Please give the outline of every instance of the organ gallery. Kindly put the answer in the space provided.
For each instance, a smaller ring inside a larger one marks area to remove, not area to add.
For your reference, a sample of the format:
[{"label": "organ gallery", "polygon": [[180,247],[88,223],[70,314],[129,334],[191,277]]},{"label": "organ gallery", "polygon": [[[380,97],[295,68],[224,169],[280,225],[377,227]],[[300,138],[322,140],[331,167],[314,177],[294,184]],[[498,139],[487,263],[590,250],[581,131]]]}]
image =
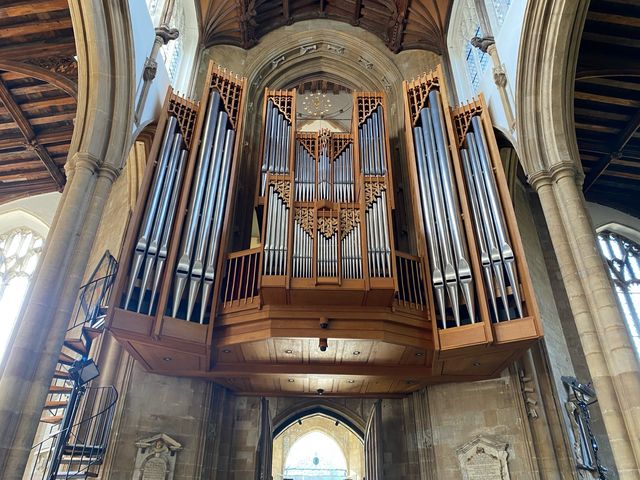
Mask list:
[{"label": "organ gallery", "polygon": [[[114,298],[121,298],[107,321],[115,335],[152,372],[209,378],[241,393],[349,395],[398,394],[416,391],[428,383],[492,377],[542,335],[536,303],[491,123],[482,98],[453,108],[448,103],[441,67],[403,84],[407,158],[400,160],[409,166],[409,192],[416,223],[414,252],[398,249],[397,233],[407,220],[394,216],[394,171],[387,124],[388,110],[385,92],[351,92],[351,123],[343,131],[298,129],[297,90],[264,90],[260,114],[260,146],[257,155],[243,159],[238,147],[246,117],[245,80],[211,62],[202,97],[195,103],[170,92],[165,103],[136,209],[126,237],[124,264],[116,282]],[[244,180],[238,176],[240,163],[254,170],[254,208],[259,230],[257,245],[245,250],[231,250],[228,235],[240,210],[234,208],[234,194]]]},{"label": "organ gallery", "polygon": [[631,0],[118,0],[6,0],[0,3],[0,478],[10,480],[637,480],[640,476],[640,154],[639,7]]}]

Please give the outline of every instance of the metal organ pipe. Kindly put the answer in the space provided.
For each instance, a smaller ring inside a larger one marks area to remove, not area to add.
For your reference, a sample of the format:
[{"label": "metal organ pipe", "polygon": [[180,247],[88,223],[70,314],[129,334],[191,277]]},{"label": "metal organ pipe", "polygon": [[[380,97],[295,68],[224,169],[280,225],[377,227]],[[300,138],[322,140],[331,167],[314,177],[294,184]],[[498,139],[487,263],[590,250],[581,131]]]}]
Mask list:
[{"label": "metal organ pipe", "polygon": [[[442,269],[445,287],[448,293],[453,314],[456,325],[460,325],[458,286],[458,279],[456,275],[450,237],[444,204],[444,198],[441,177],[436,155],[436,146],[429,107],[422,109],[420,116],[422,123],[422,130],[426,154],[427,172],[431,192],[433,196],[433,202],[439,249],[442,256]],[[446,329],[446,321],[443,317],[443,325]]]},{"label": "metal organ pipe", "polygon": [[429,184],[429,175],[427,170],[425,145],[423,135],[423,127],[416,127],[413,129],[416,154],[416,161],[418,169],[418,175],[420,194],[424,221],[425,231],[429,253],[431,268],[432,281],[439,310],[445,329],[446,325],[445,288],[440,256],[440,250],[437,238],[437,230],[431,190]]},{"label": "metal organ pipe", "polygon": [[[478,244],[480,251],[480,259],[494,314],[496,319],[499,319],[492,272],[492,259],[487,244],[487,225],[482,223],[480,219],[485,218],[481,213],[480,200],[469,155],[467,149],[461,149],[461,159],[468,189],[476,233],[478,240]],[[503,294],[504,292],[504,282],[502,278],[497,278],[498,287]]]},{"label": "metal organ pipe", "polygon": [[[149,243],[152,228],[155,218],[163,183],[172,145],[174,140],[177,123],[176,117],[170,116],[167,123],[158,157],[158,164],[155,171],[150,191],[149,198],[143,217],[140,229],[140,233],[135,247],[134,254],[125,301],[125,308],[128,308],[137,278],[145,256]],[[141,295],[144,293],[141,287]]]},{"label": "metal organ pipe", "polygon": [[181,152],[182,138],[182,133],[177,133],[174,137],[170,155],[170,161],[167,169],[166,180],[163,185],[158,207],[158,211],[154,221],[149,245],[146,256],[141,285],[136,312],[140,312],[147,288],[151,272],[154,266],[159,246],[160,238],[166,217],[175,175],[176,167]]},{"label": "metal organ pipe", "polygon": [[466,248],[456,194],[454,179],[451,170],[451,161],[446,139],[446,131],[443,118],[439,92],[434,90],[429,93],[429,98],[436,142],[439,162],[442,174],[446,207],[449,219],[457,269],[457,275],[466,304],[467,309],[471,322],[475,322],[474,307],[474,291],[471,270],[467,258]]},{"label": "metal organ pipe", "polygon": [[261,183],[260,194],[264,196],[266,185],[266,181],[267,173],[276,174],[286,174],[289,170],[289,162],[291,125],[285,116],[275,104],[271,98],[267,102],[267,106],[265,114],[264,149],[261,171]]},{"label": "metal organ pipe", "polygon": [[523,316],[522,306],[513,250],[510,245],[506,223],[503,211],[500,203],[495,179],[490,166],[488,147],[482,124],[478,116],[474,116],[471,120],[474,130],[474,134],[479,152],[483,175],[486,185],[494,219],[500,247],[501,254],[507,274],[512,287],[512,292],[520,318]]},{"label": "metal organ pipe", "polygon": [[177,264],[175,277],[172,316],[176,318],[186,282],[189,275],[198,221],[202,207],[206,178],[210,161],[213,138],[220,105],[220,96],[215,90],[209,102],[202,138],[202,143],[198,155],[196,170],[196,183],[191,196],[187,219],[183,233],[182,252]]},{"label": "metal organ pipe", "polygon": [[215,271],[216,261],[222,233],[222,224],[224,216],[224,209],[226,205],[227,195],[230,179],[230,175],[235,137],[235,132],[228,128],[225,139],[224,156],[222,162],[222,174],[216,197],[215,209],[213,213],[213,229],[208,248],[206,267],[204,273],[200,314],[200,323],[203,323],[210,294],[215,278]]},{"label": "metal organ pipe", "polygon": [[179,162],[170,202],[167,219],[165,225],[157,257],[157,265],[154,274],[152,289],[149,304],[148,313],[153,315],[153,308],[156,300],[157,290],[164,268],[168,252],[168,244],[171,228],[176,211],[180,188],[185,168],[188,152],[187,150],[182,150],[180,157]]},{"label": "metal organ pipe", "polygon": [[190,319],[195,305],[196,296],[200,288],[200,284],[203,276],[206,249],[210,239],[213,211],[218,190],[220,187],[220,175],[225,136],[227,128],[228,117],[226,112],[219,112],[213,145],[212,158],[210,162],[206,183],[206,190],[204,196],[204,203],[202,212],[199,223],[199,231],[196,243],[195,254],[191,268],[189,286],[187,308],[187,319]]}]

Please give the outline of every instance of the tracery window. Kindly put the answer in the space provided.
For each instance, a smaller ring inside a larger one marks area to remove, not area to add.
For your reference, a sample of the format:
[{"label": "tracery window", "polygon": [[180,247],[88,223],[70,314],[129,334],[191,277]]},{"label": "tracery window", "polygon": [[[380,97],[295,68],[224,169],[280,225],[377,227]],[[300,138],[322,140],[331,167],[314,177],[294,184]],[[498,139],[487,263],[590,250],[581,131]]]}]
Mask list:
[{"label": "tracery window", "polygon": [[183,8],[179,8],[178,4],[179,2],[175,2],[169,27],[177,29],[180,33],[177,39],[168,43],[162,47],[161,52],[172,84],[174,84],[177,77],[178,68],[182,59],[184,52],[185,19],[185,13]]},{"label": "tracery window", "polygon": [[598,234],[599,245],[608,265],[610,274],[626,321],[629,333],[636,352],[640,357],[640,245],[625,237],[606,229]]},{"label": "tracery window", "polygon": [[12,230],[0,236],[0,357],[2,356],[10,338],[32,276],[36,268],[44,242],[43,238],[31,230],[23,227]]},{"label": "tracery window", "polygon": [[460,12],[459,19],[452,25],[455,25],[455,42],[458,51],[456,55],[461,55],[466,68],[465,69],[474,94],[478,92],[483,75],[490,63],[490,58],[488,54],[483,52],[472,45],[470,41],[474,37],[483,37],[485,36],[480,25],[479,18],[473,0],[464,0],[463,4],[459,6]]},{"label": "tracery window", "polygon": [[495,35],[498,32],[503,23],[510,6],[511,6],[512,0],[487,0],[487,9],[492,18],[492,26]]},{"label": "tracery window", "polygon": [[[180,33],[177,39],[171,41],[166,45],[161,48],[161,54],[171,82],[175,87],[178,76],[178,72],[183,58],[185,54],[185,37],[191,33],[186,27],[185,1],[176,0],[173,4],[173,10],[170,18],[169,27],[177,29]],[[146,4],[154,26],[158,26],[162,16],[164,7],[168,0],[146,0]]]}]

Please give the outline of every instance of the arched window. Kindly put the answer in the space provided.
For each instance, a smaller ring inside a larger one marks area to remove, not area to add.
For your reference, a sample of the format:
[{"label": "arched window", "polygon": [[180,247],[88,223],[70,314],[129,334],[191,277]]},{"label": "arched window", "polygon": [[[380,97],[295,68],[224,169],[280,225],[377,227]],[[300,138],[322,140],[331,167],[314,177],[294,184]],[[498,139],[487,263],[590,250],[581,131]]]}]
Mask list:
[{"label": "arched window", "polygon": [[[173,9],[170,19],[170,27],[179,30],[179,37],[161,48],[161,53],[171,84],[178,89],[187,90],[190,76],[190,71],[193,66],[197,41],[197,23],[194,0],[174,0]],[[159,25],[165,5],[169,0],[146,0],[147,8],[155,27]]]},{"label": "arched window", "polygon": [[480,23],[479,16],[473,0],[464,0],[455,7],[456,9],[450,23],[452,29],[449,39],[449,43],[452,55],[452,59],[457,63],[458,70],[465,70],[460,74],[465,74],[468,79],[470,88],[465,94],[474,95],[478,92],[482,78],[487,69],[490,64],[490,56],[472,45],[470,41],[474,37],[483,37],[486,35],[482,30]]},{"label": "arched window", "polygon": [[491,22],[494,35],[497,35],[498,32],[503,23],[508,11],[510,6],[511,6],[512,0],[487,0],[486,2],[487,12],[491,18]]},{"label": "arched window", "polygon": [[303,436],[294,443],[286,459],[284,470],[284,478],[292,478],[310,480],[344,479],[347,475],[347,464],[344,454],[336,441],[326,434],[319,431],[313,431]]},{"label": "arched window", "polygon": [[610,274],[626,321],[630,336],[636,352],[640,357],[640,245],[625,237],[609,230],[603,230],[598,235],[599,245],[608,265]]},{"label": "arched window", "polygon": [[16,319],[19,313],[32,276],[36,268],[44,242],[43,238],[29,228],[21,227],[0,235],[0,310],[2,318],[0,322],[0,357],[2,357],[12,334]]}]

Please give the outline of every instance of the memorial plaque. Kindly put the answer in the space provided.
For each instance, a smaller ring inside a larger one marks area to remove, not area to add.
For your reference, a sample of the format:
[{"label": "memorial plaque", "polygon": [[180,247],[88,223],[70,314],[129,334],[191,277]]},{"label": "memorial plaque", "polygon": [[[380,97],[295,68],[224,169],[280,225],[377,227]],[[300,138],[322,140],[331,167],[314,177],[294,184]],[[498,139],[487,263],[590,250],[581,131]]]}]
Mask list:
[{"label": "memorial plaque", "polygon": [[182,449],[182,445],[164,433],[160,433],[151,437],[136,442],[136,446],[138,450],[136,457],[135,469],[133,475],[133,480],[173,480],[176,460],[176,453]]},{"label": "memorial plaque", "polygon": [[143,468],[142,480],[166,480],[167,470],[167,465],[164,460],[158,457],[153,457],[146,462]]},{"label": "memorial plaque", "polygon": [[507,461],[508,454],[506,450],[508,445],[504,443],[500,443],[490,439],[482,437],[478,437],[459,448],[457,451],[463,477],[464,480],[510,480]]}]

